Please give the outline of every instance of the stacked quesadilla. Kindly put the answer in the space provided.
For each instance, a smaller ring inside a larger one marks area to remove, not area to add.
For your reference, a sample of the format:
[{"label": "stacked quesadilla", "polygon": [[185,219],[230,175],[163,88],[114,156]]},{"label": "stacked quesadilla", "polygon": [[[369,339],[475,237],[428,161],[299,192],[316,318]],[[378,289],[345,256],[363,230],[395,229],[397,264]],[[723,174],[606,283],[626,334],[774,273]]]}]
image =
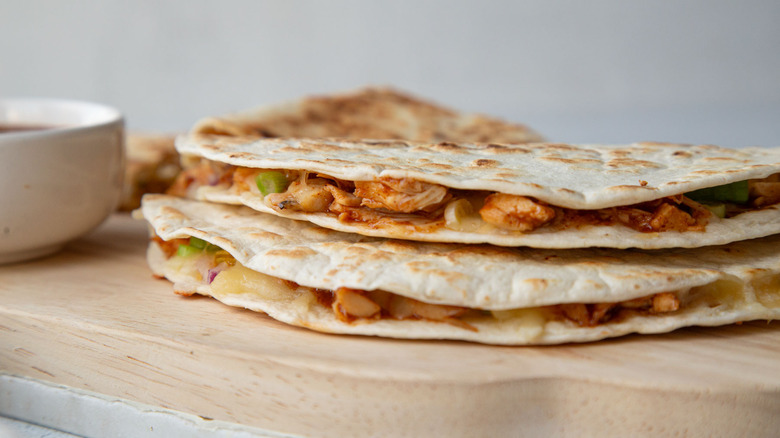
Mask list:
[{"label": "stacked quesadilla", "polygon": [[[486,118],[495,129],[496,140],[480,127],[457,130],[477,119],[445,110],[432,119],[414,119],[415,112],[360,111],[343,101],[324,113],[302,110],[305,104],[286,105],[286,114],[275,119],[268,108],[200,121],[191,132],[176,139],[184,168],[169,195],[146,195],[140,211],[155,231],[147,254],[154,273],[172,280],[176,293],[209,295],[227,304],[263,312],[285,323],[325,332],[421,339],[456,339],[510,345],[582,342],[635,332],[659,333],[690,325],[718,325],[780,316],[780,149],[731,149],[717,147],[647,143],[619,146],[522,143],[539,139],[527,128]],[[373,89],[355,94],[384,102],[396,102]],[[355,134],[342,128],[354,116]]]}]

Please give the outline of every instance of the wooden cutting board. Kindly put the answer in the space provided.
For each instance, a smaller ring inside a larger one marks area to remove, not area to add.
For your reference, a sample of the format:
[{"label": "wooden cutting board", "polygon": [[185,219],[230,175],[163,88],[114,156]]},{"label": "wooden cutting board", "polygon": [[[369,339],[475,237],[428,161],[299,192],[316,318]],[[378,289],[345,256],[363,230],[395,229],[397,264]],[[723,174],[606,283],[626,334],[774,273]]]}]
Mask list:
[{"label": "wooden cutting board", "polygon": [[543,347],[498,347],[458,342],[407,341],[319,334],[277,323],[264,315],[229,307],[207,298],[185,298],[173,294],[170,283],[152,277],[145,263],[146,225],[125,215],[116,215],[94,233],[68,245],[62,253],[43,259],[0,267],[0,372],[22,375],[206,417],[286,433],[310,436],[635,436],[777,436],[780,430],[780,323],[762,321],[717,328],[693,328],[656,336],[631,336],[590,344]]}]

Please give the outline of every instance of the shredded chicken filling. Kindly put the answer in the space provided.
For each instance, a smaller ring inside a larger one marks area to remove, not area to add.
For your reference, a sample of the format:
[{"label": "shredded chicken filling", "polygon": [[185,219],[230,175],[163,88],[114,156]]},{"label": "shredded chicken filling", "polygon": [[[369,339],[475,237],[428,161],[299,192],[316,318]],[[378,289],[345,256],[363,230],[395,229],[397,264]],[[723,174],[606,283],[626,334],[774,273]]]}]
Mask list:
[{"label": "shredded chicken filling", "polygon": [[640,312],[648,314],[658,314],[676,311],[680,308],[680,300],[673,292],[665,292],[616,303],[595,303],[591,304],[573,303],[553,306],[552,310],[557,314],[583,327],[594,327],[607,322],[628,312]]},{"label": "shredded chicken filling", "polygon": [[[451,203],[468,199],[476,204],[474,209],[482,221],[498,228],[526,233],[553,224],[562,228],[596,225],[621,224],[641,232],[688,231],[704,231],[713,214],[705,206],[682,195],[670,196],[638,204],[591,210],[580,210],[558,207],[530,197],[500,193],[486,193],[474,201],[474,191],[455,190],[440,185],[407,178],[380,178],[374,181],[344,181],[329,176],[289,170],[284,171],[290,182],[285,191],[264,196],[265,205],[277,210],[331,213],[343,222],[360,222],[375,224],[388,220],[402,221],[402,216],[424,218],[441,226],[451,226],[444,218],[445,209]],[[177,181],[168,193],[183,196],[198,186],[225,184],[237,193],[251,191],[261,195],[254,187],[254,177],[265,170],[226,166],[203,159],[200,164],[192,167],[181,173]],[[744,205],[730,205],[726,217],[775,204],[780,202],[780,173],[764,179],[750,181],[750,201]]]}]

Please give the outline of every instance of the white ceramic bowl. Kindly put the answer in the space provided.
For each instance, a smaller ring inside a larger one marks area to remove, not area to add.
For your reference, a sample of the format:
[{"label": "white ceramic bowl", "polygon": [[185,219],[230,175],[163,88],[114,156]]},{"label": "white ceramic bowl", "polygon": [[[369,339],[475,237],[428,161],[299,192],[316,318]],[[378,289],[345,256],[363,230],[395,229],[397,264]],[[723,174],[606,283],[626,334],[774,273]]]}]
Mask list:
[{"label": "white ceramic bowl", "polygon": [[118,110],[98,104],[68,100],[29,98],[0,99],[0,130],[6,126],[25,125],[54,126],[54,129],[0,132],[0,263],[9,263],[46,255],[57,251],[66,243],[90,231],[102,222],[116,207],[121,192],[124,154],[124,119]]}]

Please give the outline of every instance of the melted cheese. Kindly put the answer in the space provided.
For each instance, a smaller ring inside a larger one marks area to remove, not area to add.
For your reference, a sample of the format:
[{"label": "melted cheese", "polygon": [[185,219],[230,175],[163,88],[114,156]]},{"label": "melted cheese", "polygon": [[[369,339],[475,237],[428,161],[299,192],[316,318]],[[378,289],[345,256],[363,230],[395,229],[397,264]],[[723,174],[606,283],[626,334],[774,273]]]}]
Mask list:
[{"label": "melted cheese", "polygon": [[198,283],[202,282],[203,278],[199,270],[198,271],[196,260],[199,258],[194,256],[188,257],[174,256],[166,260],[164,270],[167,273],[173,273],[173,281],[188,281]]},{"label": "melted cheese", "polygon": [[492,317],[507,330],[514,332],[522,336],[523,339],[529,341],[539,338],[543,334],[546,323],[551,319],[541,308],[528,308],[526,309],[516,309],[496,311],[491,311]]},{"label": "melted cheese", "polygon": [[276,301],[283,301],[294,297],[290,295],[296,291],[283,281],[277,278],[263,274],[245,267],[237,263],[236,265],[221,272],[216,276],[211,284],[211,293],[217,298],[238,294],[253,294],[265,300]]},{"label": "melted cheese", "polygon": [[756,298],[763,306],[771,308],[780,308],[780,275],[771,275],[767,274],[756,278],[750,283],[753,287]]},{"label": "melted cheese", "polygon": [[737,304],[745,301],[745,297],[744,284],[740,281],[728,279],[721,279],[709,284],[690,289],[690,296],[694,298],[694,304],[703,301],[707,306],[711,308],[723,306],[726,308],[730,308]]}]

